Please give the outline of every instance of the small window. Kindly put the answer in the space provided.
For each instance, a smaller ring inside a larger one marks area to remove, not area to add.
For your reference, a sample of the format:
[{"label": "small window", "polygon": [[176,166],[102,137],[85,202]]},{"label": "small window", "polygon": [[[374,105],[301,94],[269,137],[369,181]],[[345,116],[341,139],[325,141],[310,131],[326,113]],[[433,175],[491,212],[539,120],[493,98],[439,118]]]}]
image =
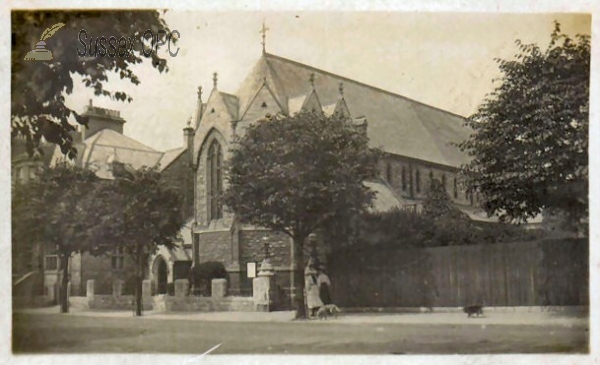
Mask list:
[{"label": "small window", "polygon": [[430,184],[433,184],[434,175],[432,170],[430,170],[429,175]]},{"label": "small window", "polygon": [[58,256],[56,255],[48,255],[46,256],[45,257],[45,270],[48,271],[55,271],[59,269],[59,263]]},{"label": "small window", "polygon": [[445,174],[442,174],[442,185],[444,190],[446,190],[446,186],[447,188],[446,183],[447,183]]},{"label": "small window", "polygon": [[211,113],[215,113],[215,109],[213,107],[211,110]]},{"label": "small window", "polygon": [[421,189],[420,188],[420,172],[418,168],[416,171],[415,181],[416,187],[416,192],[419,193],[420,193]]},{"label": "small window", "polygon": [[116,248],[111,258],[111,266],[113,270],[122,270],[124,267],[124,259],[123,248],[121,247],[117,247],[119,248]]},{"label": "small window", "polygon": [[263,102],[261,105],[262,108],[267,108],[267,106],[266,102]]}]

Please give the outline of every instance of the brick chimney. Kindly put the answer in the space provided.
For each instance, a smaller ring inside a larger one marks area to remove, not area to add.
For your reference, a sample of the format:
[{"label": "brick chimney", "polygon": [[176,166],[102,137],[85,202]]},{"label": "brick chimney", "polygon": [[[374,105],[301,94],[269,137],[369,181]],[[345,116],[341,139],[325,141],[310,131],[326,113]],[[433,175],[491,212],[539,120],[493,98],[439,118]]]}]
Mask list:
[{"label": "brick chimney", "polygon": [[88,117],[88,129],[82,126],[81,130],[82,134],[82,140],[85,140],[101,130],[108,129],[112,130],[120,134],[123,134],[123,126],[126,121],[120,117],[120,111],[92,106],[93,105],[92,99],[90,99],[89,104],[82,115]]}]

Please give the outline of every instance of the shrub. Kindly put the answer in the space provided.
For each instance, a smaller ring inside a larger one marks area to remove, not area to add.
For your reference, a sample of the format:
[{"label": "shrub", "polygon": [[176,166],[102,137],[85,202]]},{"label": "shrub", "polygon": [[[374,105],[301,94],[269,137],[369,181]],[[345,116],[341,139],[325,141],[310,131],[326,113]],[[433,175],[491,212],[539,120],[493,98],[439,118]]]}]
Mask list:
[{"label": "shrub", "polygon": [[212,262],[206,262],[192,267],[191,272],[191,282],[193,289],[193,295],[211,296],[212,279],[223,278],[228,279],[228,274],[223,263],[210,261]]}]

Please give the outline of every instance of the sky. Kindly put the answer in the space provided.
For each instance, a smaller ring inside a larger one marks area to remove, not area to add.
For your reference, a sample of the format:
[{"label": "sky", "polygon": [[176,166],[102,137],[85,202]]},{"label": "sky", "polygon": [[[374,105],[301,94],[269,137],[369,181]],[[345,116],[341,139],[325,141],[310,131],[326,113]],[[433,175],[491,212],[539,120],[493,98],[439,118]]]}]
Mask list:
[{"label": "sky", "polygon": [[164,16],[167,24],[180,32],[179,54],[170,58],[165,47],[160,53],[168,58],[169,72],[161,74],[148,63],[133,68],[141,81],[139,87],[111,76],[107,85],[108,89],[128,91],[135,101],[129,103],[94,97],[92,92],[77,82],[74,92],[66,100],[68,106],[81,112],[92,97],[96,106],[119,110],[126,121],[124,134],[158,150],[166,150],[183,146],[183,128],[195,109],[198,85],[203,87],[205,103],[213,84],[213,72],[218,72],[218,90],[234,94],[262,52],[260,29],[264,21],[269,30],[266,36],[267,52],[387,90],[463,116],[469,116],[494,88],[493,79],[500,76],[495,58],[510,59],[518,52],[514,42],[517,38],[526,43],[537,43],[544,48],[548,43],[556,19],[566,34],[591,34],[591,16],[582,14],[514,14],[478,13],[375,12],[191,12],[170,10]]}]

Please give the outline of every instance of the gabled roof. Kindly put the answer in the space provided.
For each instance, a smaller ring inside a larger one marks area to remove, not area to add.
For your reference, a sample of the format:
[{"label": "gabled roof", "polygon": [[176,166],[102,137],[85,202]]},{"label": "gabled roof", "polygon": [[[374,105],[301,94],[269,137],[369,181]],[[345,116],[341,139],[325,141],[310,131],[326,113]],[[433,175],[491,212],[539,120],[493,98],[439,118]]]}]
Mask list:
[{"label": "gabled roof", "polygon": [[291,115],[295,114],[300,112],[304,104],[307,97],[307,95],[303,95],[292,98],[291,97],[288,101],[288,110]]},{"label": "gabled roof", "polygon": [[352,116],[365,116],[369,123],[368,132],[372,146],[381,148],[386,152],[448,166],[457,167],[469,161],[469,157],[451,144],[463,142],[472,131],[463,124],[464,118],[460,116],[387,91],[277,56],[265,53],[255,65],[238,90],[240,110],[245,110],[262,84],[266,82],[282,105],[289,105],[288,100],[308,95],[313,91],[309,79],[311,74],[315,74],[314,88],[322,105],[336,104],[340,96],[339,89],[340,82],[344,83],[344,99]]},{"label": "gabled roof", "polygon": [[[112,161],[117,161],[131,166],[136,169],[145,166],[152,167],[156,165],[163,155],[163,153],[155,150],[139,142],[110,129],[103,129],[75,146],[78,151],[78,155],[76,163],[81,166],[85,166],[94,169],[98,177],[106,179],[113,179],[110,163]],[[54,163],[65,158],[58,148],[53,157]]]},{"label": "gabled roof", "polygon": [[231,94],[223,93],[225,92],[220,92],[220,94],[230,116],[231,116],[232,120],[237,120],[238,117],[239,103],[237,96]]},{"label": "gabled roof", "polygon": [[188,149],[185,147],[181,147],[175,149],[169,150],[165,152],[164,153],[158,162],[159,165],[160,163],[160,170],[163,171],[185,151]]}]

